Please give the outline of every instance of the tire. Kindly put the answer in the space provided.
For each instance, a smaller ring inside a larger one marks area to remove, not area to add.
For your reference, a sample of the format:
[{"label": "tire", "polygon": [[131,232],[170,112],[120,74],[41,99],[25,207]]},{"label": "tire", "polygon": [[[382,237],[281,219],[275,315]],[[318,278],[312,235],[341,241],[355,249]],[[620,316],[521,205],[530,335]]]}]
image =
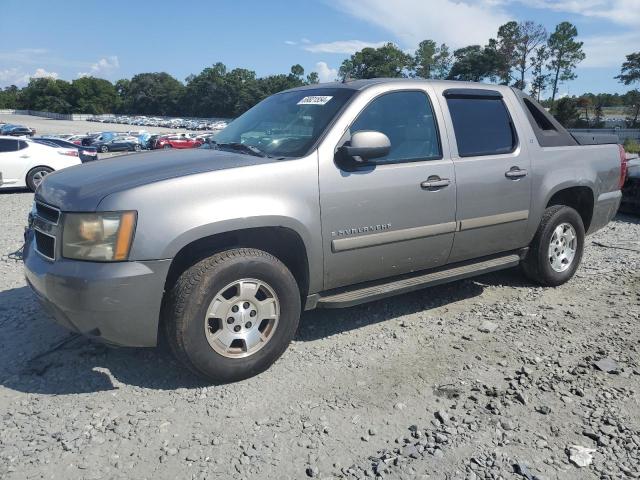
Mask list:
[{"label": "tire", "polygon": [[103,153],[105,153],[109,152],[109,150],[108,146],[104,145],[100,147],[100,151]]},{"label": "tire", "polygon": [[[554,205],[545,210],[540,224],[525,258],[521,264],[523,272],[527,278],[543,286],[555,287],[563,284],[573,277],[580,263],[583,253],[585,233],[583,222],[581,217],[576,210],[570,207],[561,205]],[[562,259],[564,255],[573,249],[565,249],[565,245],[572,234],[575,234],[574,254],[570,261]],[[566,233],[562,235],[553,235],[562,231]],[[553,239],[555,245],[550,245]]]},{"label": "tire", "polygon": [[163,147],[163,149],[170,149],[173,147],[169,144],[165,144]]},{"label": "tire", "polygon": [[135,144],[137,145],[134,145],[133,150],[137,152],[141,151],[141,146],[139,144]]},{"label": "tire", "polygon": [[29,189],[34,193],[44,177],[45,176],[54,171],[54,170],[48,167],[43,166],[39,166],[34,168],[29,171],[26,177],[26,183]]},{"label": "tire", "polygon": [[[297,329],[301,310],[300,292],[294,277],[284,264],[268,253],[254,249],[241,248],[224,251],[202,260],[185,271],[168,293],[163,311],[166,336],[171,349],[177,359],[193,372],[216,384],[238,381],[257,375],[267,369],[285,352]],[[251,342],[237,338],[246,334],[246,339],[257,338],[249,335],[258,331],[262,339],[251,348]],[[255,314],[252,309],[260,310],[262,303],[272,305],[268,312],[274,311],[276,315],[270,315],[264,311]],[[263,283],[253,296],[240,294],[240,288],[252,292],[259,283]],[[219,342],[217,338],[226,338],[226,342]],[[235,338],[228,348],[229,338]],[[232,316],[241,317],[237,322]],[[251,324],[251,317],[258,319]]]}]

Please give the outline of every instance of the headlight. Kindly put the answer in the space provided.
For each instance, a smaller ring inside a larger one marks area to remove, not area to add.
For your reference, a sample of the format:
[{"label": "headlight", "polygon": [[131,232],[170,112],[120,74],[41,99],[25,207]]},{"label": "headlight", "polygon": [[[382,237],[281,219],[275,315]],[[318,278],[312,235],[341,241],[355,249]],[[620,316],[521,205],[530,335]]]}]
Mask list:
[{"label": "headlight", "polygon": [[65,258],[82,260],[101,261],[123,261],[128,259],[130,249],[135,229],[137,216],[136,212],[132,212],[74,213],[64,213],[63,242],[62,254]]}]

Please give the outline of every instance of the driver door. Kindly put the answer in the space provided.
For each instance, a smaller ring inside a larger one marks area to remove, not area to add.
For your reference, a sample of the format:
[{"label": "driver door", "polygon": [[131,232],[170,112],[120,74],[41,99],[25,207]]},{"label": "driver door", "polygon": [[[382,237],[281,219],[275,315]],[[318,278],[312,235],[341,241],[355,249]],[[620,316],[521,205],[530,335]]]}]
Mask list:
[{"label": "driver door", "polygon": [[[440,111],[434,108],[430,87],[389,90],[387,85],[365,89],[345,110],[319,149],[320,183],[320,198],[325,269],[324,288],[330,289],[366,281],[408,273],[442,265],[448,260],[456,227],[456,185],[453,164],[448,152],[447,139],[440,136],[439,125],[444,125]],[[335,158],[336,149],[349,140],[351,134],[362,129],[383,132],[391,141],[391,152],[385,157],[376,159],[365,165],[345,165]],[[436,179],[439,186],[429,187]]]}]

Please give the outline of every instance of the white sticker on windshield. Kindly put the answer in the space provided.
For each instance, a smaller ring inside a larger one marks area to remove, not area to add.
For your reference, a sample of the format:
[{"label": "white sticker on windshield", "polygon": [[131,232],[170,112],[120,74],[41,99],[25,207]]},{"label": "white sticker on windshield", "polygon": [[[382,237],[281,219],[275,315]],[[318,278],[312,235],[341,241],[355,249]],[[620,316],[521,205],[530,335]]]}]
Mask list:
[{"label": "white sticker on windshield", "polygon": [[297,104],[300,105],[324,105],[328,102],[334,97],[330,96],[307,96],[300,100]]}]

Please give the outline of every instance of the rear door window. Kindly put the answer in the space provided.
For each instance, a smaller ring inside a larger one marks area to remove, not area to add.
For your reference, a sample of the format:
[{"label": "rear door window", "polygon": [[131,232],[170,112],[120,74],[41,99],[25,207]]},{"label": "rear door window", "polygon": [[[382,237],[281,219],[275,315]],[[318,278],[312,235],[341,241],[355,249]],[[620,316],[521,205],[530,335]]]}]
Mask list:
[{"label": "rear door window", "polygon": [[0,153],[11,152],[17,151],[17,140],[5,139],[0,139]]},{"label": "rear door window", "polygon": [[458,96],[447,96],[447,102],[455,133],[459,156],[464,157],[506,154],[513,152],[517,146],[517,137],[511,117],[501,97],[480,97],[466,96],[462,95]]}]

